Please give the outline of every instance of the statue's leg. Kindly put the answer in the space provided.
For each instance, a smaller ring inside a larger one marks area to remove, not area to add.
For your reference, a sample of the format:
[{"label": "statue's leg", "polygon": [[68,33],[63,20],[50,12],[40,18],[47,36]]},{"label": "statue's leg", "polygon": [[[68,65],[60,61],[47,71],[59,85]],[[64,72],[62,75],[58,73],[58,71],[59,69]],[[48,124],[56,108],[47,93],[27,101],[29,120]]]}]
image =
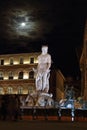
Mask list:
[{"label": "statue's leg", "polygon": [[46,89],[47,79],[47,73],[45,73],[43,74],[42,83],[42,90],[44,91]]},{"label": "statue's leg", "polygon": [[47,93],[49,90],[49,79],[47,77],[47,80],[46,83],[47,81],[46,88]]},{"label": "statue's leg", "polygon": [[44,87],[45,92],[47,92],[48,94],[49,88],[49,80],[50,74],[49,71],[46,75],[46,80],[45,89]]},{"label": "statue's leg", "polygon": [[37,76],[36,81],[36,90],[39,91],[40,90],[41,92],[42,86],[42,77]]}]

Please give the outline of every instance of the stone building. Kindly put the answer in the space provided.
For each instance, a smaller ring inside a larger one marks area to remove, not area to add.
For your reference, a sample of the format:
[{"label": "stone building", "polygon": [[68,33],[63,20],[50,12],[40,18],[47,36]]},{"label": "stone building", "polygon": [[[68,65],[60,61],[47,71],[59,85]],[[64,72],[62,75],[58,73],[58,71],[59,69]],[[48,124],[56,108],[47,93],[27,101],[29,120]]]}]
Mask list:
[{"label": "stone building", "polygon": [[62,99],[64,99],[64,88],[65,78],[61,71],[59,70],[57,70],[56,73],[56,100],[58,101]]},{"label": "stone building", "polygon": [[61,71],[62,70],[57,69],[53,69],[51,70],[50,81],[50,92],[53,93],[53,96],[56,101],[60,101],[59,100],[64,98],[64,85],[66,80],[64,76]]},{"label": "stone building", "polygon": [[[40,53],[41,52],[35,52],[33,53],[27,53],[11,54],[6,54],[0,55],[0,95],[9,94],[26,94],[24,95],[31,93],[36,90],[35,81],[35,77],[34,73],[33,68],[37,68],[37,64],[38,64],[37,58]],[[50,86],[49,93],[52,93],[55,100],[60,100],[64,95],[64,83],[65,79],[63,75],[60,70],[55,69],[54,70],[52,66],[51,68],[50,79]]]},{"label": "stone building", "polygon": [[35,89],[35,83],[34,72],[31,70],[37,66],[37,55],[38,57],[39,53],[22,53],[20,54],[8,54],[0,55],[0,95],[3,94],[27,94],[31,92]]},{"label": "stone building", "polygon": [[83,96],[84,100],[87,100],[87,23],[86,21],[84,33],[83,44],[82,50],[80,58],[80,63],[81,77],[81,95]]}]

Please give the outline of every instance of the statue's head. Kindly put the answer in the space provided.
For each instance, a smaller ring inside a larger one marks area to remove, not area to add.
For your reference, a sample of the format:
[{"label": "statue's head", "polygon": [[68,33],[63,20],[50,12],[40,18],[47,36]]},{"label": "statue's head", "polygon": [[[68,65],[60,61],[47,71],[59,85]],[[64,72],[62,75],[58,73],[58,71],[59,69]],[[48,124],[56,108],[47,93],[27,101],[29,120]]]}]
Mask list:
[{"label": "statue's head", "polygon": [[48,51],[48,46],[47,45],[43,45],[42,48],[42,54],[46,54]]}]

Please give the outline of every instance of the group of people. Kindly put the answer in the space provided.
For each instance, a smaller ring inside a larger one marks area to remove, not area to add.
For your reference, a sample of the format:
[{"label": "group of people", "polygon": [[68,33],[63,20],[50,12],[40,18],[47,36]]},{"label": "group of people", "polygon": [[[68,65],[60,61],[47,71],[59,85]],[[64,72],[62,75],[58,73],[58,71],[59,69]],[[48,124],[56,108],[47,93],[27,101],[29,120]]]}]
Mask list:
[{"label": "group of people", "polygon": [[3,120],[8,120],[6,119],[11,120],[17,121],[19,118],[19,116],[21,120],[20,104],[20,101],[19,96],[14,94],[15,95],[1,95],[0,98],[0,119]]},{"label": "group of people", "polygon": [[74,87],[73,86],[69,87],[66,85],[64,95],[65,93],[65,99],[69,100],[72,99],[74,100],[75,98],[75,94]]}]

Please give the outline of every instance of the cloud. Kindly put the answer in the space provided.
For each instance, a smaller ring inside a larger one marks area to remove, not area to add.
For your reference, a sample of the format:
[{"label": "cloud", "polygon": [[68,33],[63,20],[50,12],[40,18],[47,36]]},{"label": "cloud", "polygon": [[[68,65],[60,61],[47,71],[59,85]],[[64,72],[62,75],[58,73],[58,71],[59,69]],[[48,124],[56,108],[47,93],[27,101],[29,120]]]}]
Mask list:
[{"label": "cloud", "polygon": [[[26,1],[21,1],[21,4],[19,5],[18,1],[12,0],[13,2],[9,1],[6,7],[6,5],[2,6],[5,7],[1,9],[0,17],[1,21],[0,23],[1,25],[1,29],[0,34],[2,38],[9,39],[19,39],[21,37],[28,39],[34,39],[34,40],[38,38],[43,38],[45,34],[49,33],[52,29],[53,27],[53,23],[52,12],[51,8],[48,8],[47,4],[45,7],[43,3],[35,2],[34,5],[31,1],[29,2],[25,0]],[[21,26],[21,23],[24,22],[27,24],[25,26]]]}]

